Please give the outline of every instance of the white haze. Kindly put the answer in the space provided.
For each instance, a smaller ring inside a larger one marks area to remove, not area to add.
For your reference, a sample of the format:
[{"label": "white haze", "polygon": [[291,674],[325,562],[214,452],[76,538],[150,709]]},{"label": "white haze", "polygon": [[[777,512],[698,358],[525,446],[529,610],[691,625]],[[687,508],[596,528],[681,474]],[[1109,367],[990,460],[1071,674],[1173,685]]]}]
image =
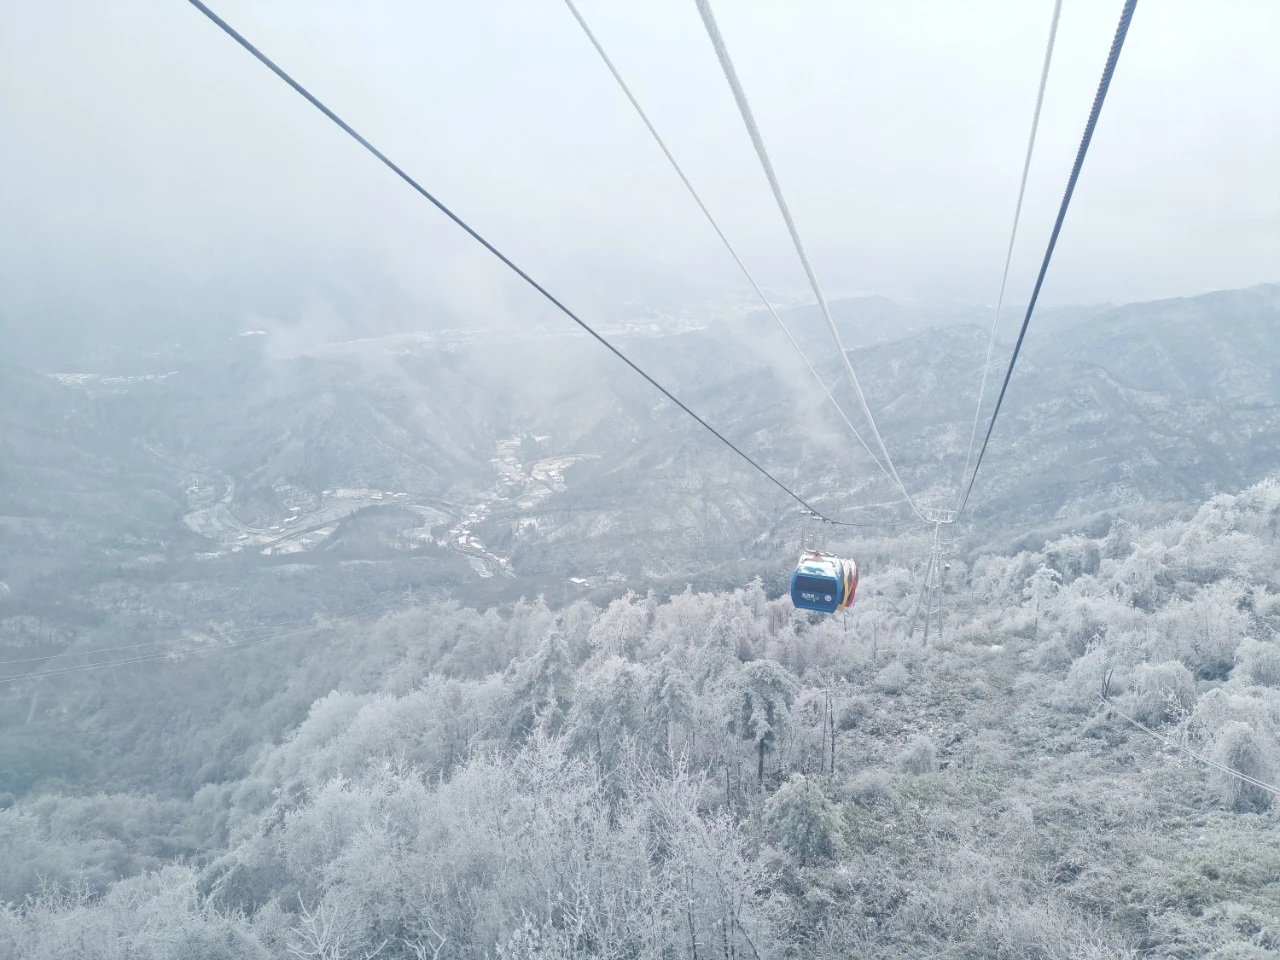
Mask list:
[{"label": "white haze", "polygon": [[[0,258],[11,329],[70,314],[124,326],[152,312],[175,324],[198,307],[226,320],[318,318],[317,336],[341,337],[426,324],[551,317],[497,263],[180,0],[129,0],[117,3],[9,4],[0,16]],[[569,303],[608,318],[741,296],[744,285],[562,3],[359,4],[218,0],[217,11]],[[820,275],[831,293],[993,302],[1051,8],[1042,2],[805,3],[720,2],[718,13]],[[1044,296],[1046,304],[1155,298],[1274,280],[1280,256],[1280,57],[1280,7],[1268,0],[1142,2]],[[781,296],[804,297],[803,279],[691,2],[664,0],[622,6],[586,0],[583,10],[760,278]],[[1074,0],[1065,6],[1010,296],[1025,300],[1065,180],[1121,4]]]}]

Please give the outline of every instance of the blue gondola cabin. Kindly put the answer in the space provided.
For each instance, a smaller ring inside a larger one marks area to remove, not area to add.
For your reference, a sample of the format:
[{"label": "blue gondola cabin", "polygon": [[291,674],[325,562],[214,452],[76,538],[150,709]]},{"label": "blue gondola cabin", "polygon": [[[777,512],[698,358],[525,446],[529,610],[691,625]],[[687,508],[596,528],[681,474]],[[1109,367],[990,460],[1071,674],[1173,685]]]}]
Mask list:
[{"label": "blue gondola cabin", "polygon": [[858,568],[856,562],[830,555],[813,552],[807,552],[801,556],[791,580],[790,593],[795,608],[828,613],[848,609],[853,603],[858,581]]}]

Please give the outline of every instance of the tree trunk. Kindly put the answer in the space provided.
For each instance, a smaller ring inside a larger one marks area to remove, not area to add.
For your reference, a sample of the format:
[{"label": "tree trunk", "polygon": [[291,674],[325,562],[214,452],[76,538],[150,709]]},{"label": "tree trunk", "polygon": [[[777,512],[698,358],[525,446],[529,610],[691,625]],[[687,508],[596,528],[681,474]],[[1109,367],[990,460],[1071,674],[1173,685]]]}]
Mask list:
[{"label": "tree trunk", "polygon": [[829,691],[824,691],[824,698],[822,722],[822,732],[819,738],[819,774],[824,773],[826,768],[826,736],[831,708],[831,700]]},{"label": "tree trunk", "polygon": [[834,777],[835,767],[835,757],[837,729],[833,710],[830,720],[830,773]]},{"label": "tree trunk", "polygon": [[763,738],[758,741],[758,781],[761,786],[763,782],[765,748],[765,742]]}]

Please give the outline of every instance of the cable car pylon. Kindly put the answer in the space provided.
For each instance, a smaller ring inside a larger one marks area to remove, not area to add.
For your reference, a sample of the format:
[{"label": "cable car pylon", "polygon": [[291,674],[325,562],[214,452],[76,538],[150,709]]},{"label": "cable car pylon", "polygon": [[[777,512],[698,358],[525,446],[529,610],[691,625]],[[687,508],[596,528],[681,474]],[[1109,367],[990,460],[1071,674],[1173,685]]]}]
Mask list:
[{"label": "cable car pylon", "polygon": [[[912,639],[923,609],[924,621],[922,644],[928,646],[931,628],[935,618],[937,622],[937,639],[941,641],[943,628],[943,599],[946,576],[950,569],[950,562],[945,560],[945,555],[953,548],[953,543],[942,539],[941,532],[943,523],[947,522],[940,517],[933,520],[934,533],[922,583],[908,633],[908,640]],[[954,511],[932,511],[940,515],[951,514],[954,519]]]}]

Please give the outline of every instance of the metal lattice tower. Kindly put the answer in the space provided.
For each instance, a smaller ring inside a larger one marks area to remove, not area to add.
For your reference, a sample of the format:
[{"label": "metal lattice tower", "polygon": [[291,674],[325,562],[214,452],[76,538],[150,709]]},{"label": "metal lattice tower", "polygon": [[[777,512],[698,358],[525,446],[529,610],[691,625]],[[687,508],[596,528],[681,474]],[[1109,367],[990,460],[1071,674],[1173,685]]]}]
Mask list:
[{"label": "metal lattice tower", "polygon": [[936,622],[938,639],[941,639],[943,624],[943,596],[946,576],[951,565],[943,557],[954,545],[949,539],[944,540],[941,535],[942,525],[954,519],[955,511],[930,511],[934,529],[934,533],[920,593],[910,626],[909,639],[913,637],[922,610],[924,615],[923,644],[928,645],[932,625]]}]

